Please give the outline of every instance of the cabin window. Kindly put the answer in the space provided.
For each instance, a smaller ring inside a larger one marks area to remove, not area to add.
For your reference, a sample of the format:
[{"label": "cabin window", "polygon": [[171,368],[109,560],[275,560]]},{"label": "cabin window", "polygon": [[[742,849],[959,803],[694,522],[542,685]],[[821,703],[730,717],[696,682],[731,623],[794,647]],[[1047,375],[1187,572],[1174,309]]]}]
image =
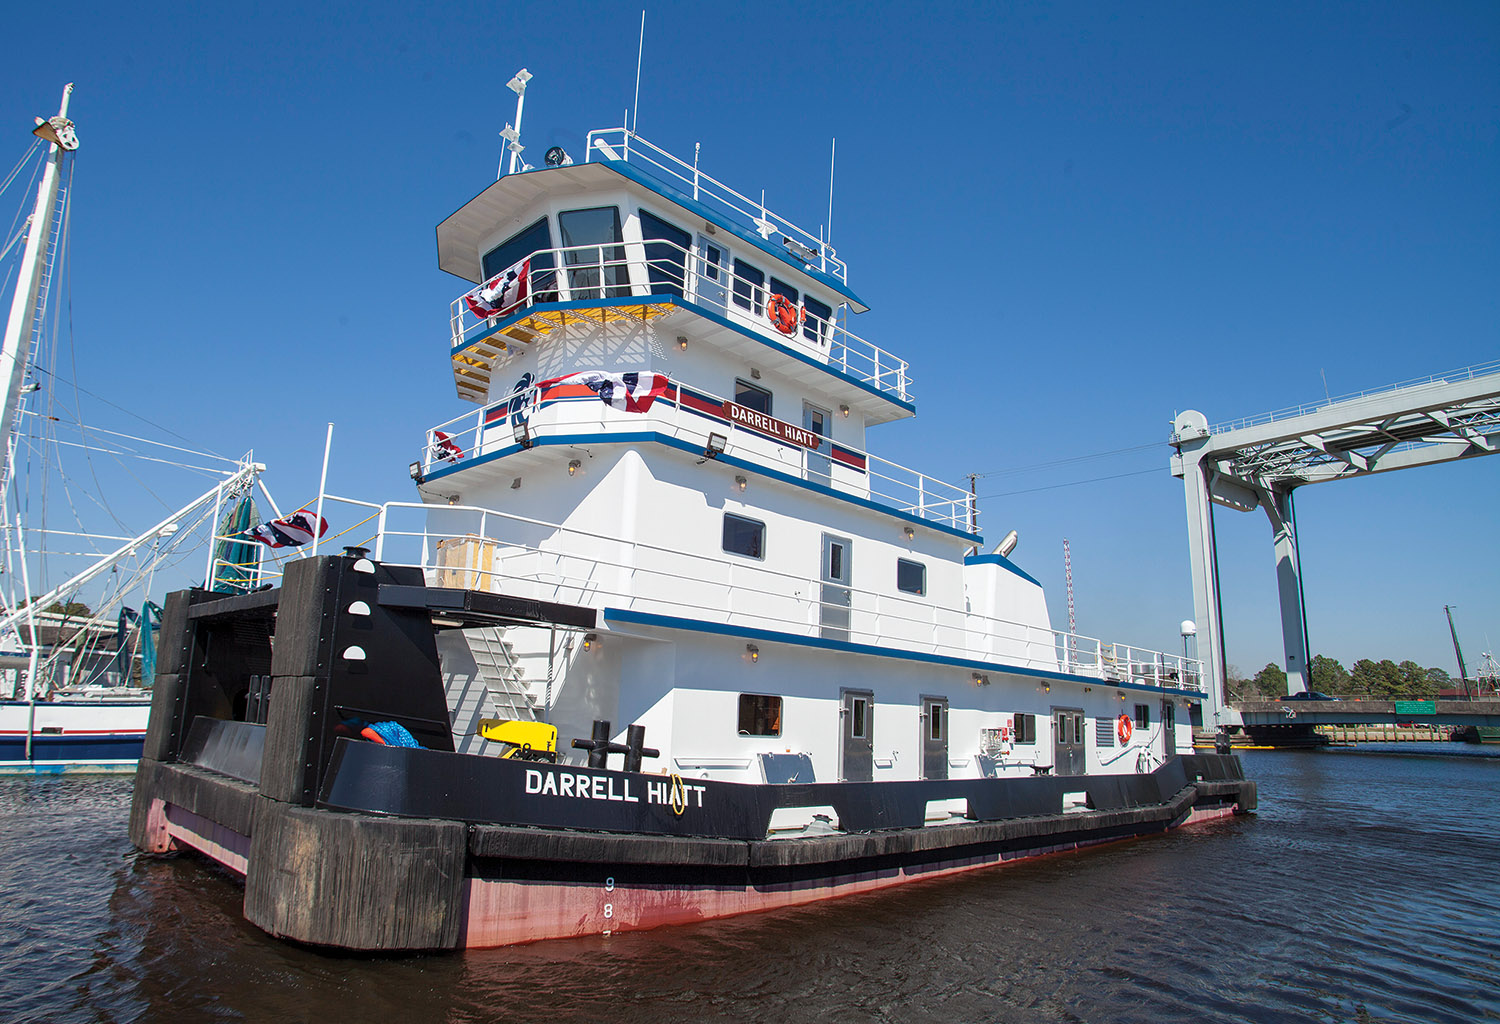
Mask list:
[{"label": "cabin window", "polygon": [[737,258],[734,262],[734,273],[735,277],[733,289],[735,304],[759,316],[763,313],[765,273]]},{"label": "cabin window", "polygon": [[784,297],[795,307],[799,304],[800,295],[798,289],[780,280],[773,277],[770,282],[770,294],[775,295],[780,295]]},{"label": "cabin window", "polygon": [[925,577],[925,564],[905,559],[897,559],[897,587],[899,591],[921,596],[926,594]]},{"label": "cabin window", "polygon": [[555,301],[555,257],[551,250],[553,245],[547,218],[542,218],[483,255],[482,272],[486,280],[504,271],[529,256],[531,260],[529,288],[539,301]]},{"label": "cabin window", "polygon": [[641,209],[639,214],[652,294],[667,294],[682,297],[684,293],[685,269],[687,253],[691,245],[691,236],[686,232]]},{"label": "cabin window", "polygon": [[772,414],[772,393],[768,390],[740,379],[735,380],[735,403],[769,416]]},{"label": "cabin window", "polygon": [[826,343],[833,310],[830,306],[809,296],[804,296],[804,305],[805,317],[803,325],[803,334],[805,338],[821,345]]},{"label": "cabin window", "polygon": [[780,736],[782,731],[782,697],[777,696],[750,694],[740,694],[738,705],[738,734],[744,736]]},{"label": "cabin window", "polygon": [[1015,743],[1035,744],[1036,740],[1036,715],[1027,713],[1019,713],[1014,716]]},{"label": "cabin window", "polygon": [[1165,703],[1163,710],[1163,723],[1166,730],[1170,733],[1175,727],[1175,706],[1170,703]]},{"label": "cabin window", "polygon": [[618,207],[601,207],[561,212],[559,216],[559,227],[565,252],[563,262],[568,268],[568,283],[573,299],[587,298],[618,297],[629,293],[627,272]]},{"label": "cabin window", "polygon": [[757,559],[764,559],[765,523],[729,513],[725,513],[723,519],[722,549],[726,552]]},{"label": "cabin window", "polygon": [[1135,727],[1138,729],[1147,729],[1150,724],[1150,712],[1149,705],[1145,704],[1136,704],[1134,710]]}]

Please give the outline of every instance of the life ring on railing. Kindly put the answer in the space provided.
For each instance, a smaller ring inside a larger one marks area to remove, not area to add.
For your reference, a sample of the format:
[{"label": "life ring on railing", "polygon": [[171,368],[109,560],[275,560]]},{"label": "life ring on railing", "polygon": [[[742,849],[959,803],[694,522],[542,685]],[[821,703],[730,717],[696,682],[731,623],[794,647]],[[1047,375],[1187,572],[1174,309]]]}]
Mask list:
[{"label": "life ring on railing", "polygon": [[1117,733],[1121,743],[1128,743],[1133,733],[1133,722],[1130,716],[1122,713],[1117,720]]},{"label": "life ring on railing", "polygon": [[767,306],[767,316],[774,327],[782,333],[789,336],[795,334],[804,314],[785,296],[777,293],[770,296]]}]

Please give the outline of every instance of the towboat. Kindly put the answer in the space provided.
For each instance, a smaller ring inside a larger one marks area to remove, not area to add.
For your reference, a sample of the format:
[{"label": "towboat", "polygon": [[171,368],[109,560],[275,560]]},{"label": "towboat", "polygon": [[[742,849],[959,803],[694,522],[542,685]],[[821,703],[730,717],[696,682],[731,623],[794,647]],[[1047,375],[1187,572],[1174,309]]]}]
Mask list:
[{"label": "towboat", "polygon": [[541,168],[518,163],[437,225],[438,266],[465,282],[447,310],[447,353],[457,399],[474,407],[428,428],[408,466],[418,499],[375,503],[324,495],[325,514],[371,524],[359,545],[288,560],[247,594],[178,591],[165,601],[150,722],[136,780],[130,838],[143,851],[193,850],[243,877],[245,917],[275,937],[350,950],[460,949],[630,931],[792,906],[1170,830],[1199,820],[1254,811],[1257,791],[1233,755],[1191,751],[1205,690],[1198,661],[1053,629],[1041,585],[1014,560],[1014,536],[987,551],[972,493],[871,453],[868,429],[915,416],[917,391],[907,360],[853,332],[864,305],[824,228],[814,234],[623,127],[588,133],[576,158],[554,146]]}]

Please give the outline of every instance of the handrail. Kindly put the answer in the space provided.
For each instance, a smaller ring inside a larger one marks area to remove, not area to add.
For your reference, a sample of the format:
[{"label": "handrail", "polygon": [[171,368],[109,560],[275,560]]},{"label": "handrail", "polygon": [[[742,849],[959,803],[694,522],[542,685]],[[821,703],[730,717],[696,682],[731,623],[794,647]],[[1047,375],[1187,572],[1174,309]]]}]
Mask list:
[{"label": "handrail", "polygon": [[[413,502],[389,502],[383,505],[376,557],[387,563],[420,567],[431,581],[441,571],[459,570],[486,578],[487,586],[513,596],[654,612],[691,618],[709,617],[811,638],[819,635],[823,604],[816,578],[712,555],[688,554],[677,549],[477,506],[436,506]],[[938,606],[925,599],[850,588],[849,642],[973,661],[1043,669],[1117,682],[1202,691],[1202,663],[1176,655],[1105,643],[1031,623],[974,614],[963,607]],[[493,544],[492,568],[445,563],[435,555],[437,540]],[[418,512],[427,518],[418,529],[393,529],[392,513]],[[1098,651],[1130,652],[1132,672],[1118,673]],[[404,542],[416,557],[404,559],[390,548]],[[451,529],[434,529],[434,521],[450,523]],[[1137,667],[1154,666],[1148,674]]]},{"label": "handrail", "polygon": [[587,135],[585,162],[611,162],[615,160],[643,164],[690,188],[694,200],[718,206],[742,221],[742,226],[758,232],[768,239],[773,229],[808,246],[818,258],[819,270],[847,283],[847,265],[836,257],[835,251],[821,228],[818,237],[765,207],[764,198],[758,203],[703,172],[698,165],[696,150],[694,161],[691,165],[646,140],[626,127],[593,130]]},{"label": "handrail", "polygon": [[[519,409],[533,438],[565,434],[571,428],[592,433],[615,428],[639,430],[642,416],[650,417],[653,427],[702,449],[711,433],[720,434],[747,459],[784,473],[866,499],[889,508],[969,533],[977,531],[977,515],[969,491],[841,443],[839,450],[865,463],[864,472],[847,468],[832,457],[833,442],[825,437],[818,450],[773,442],[733,422],[708,421],[684,410],[681,381],[667,378],[678,397],[676,404],[654,403],[649,413],[621,413],[598,401],[564,402],[541,408],[541,388],[534,384],[508,400],[512,409]],[[428,430],[420,461],[423,475],[514,444],[513,427],[508,415],[504,429],[485,431],[486,413],[506,400],[502,399],[478,411],[462,414]],[[720,407],[726,400],[704,389],[687,388]],[[435,437],[439,431],[448,436],[444,442]]]},{"label": "handrail", "polygon": [[[529,255],[531,279],[525,296],[501,315],[485,317],[472,312],[465,300],[475,289],[468,289],[450,302],[450,339],[455,351],[493,330],[502,320],[544,304],[589,300],[612,301],[654,295],[681,297],[782,344],[798,349],[861,382],[909,403],[912,399],[909,363],[850,332],[841,317],[821,318],[808,311],[804,295],[795,305],[799,323],[790,336],[778,331],[765,316],[770,294],[769,281],[757,282],[733,273],[732,266],[708,263],[703,254],[665,239],[543,248]],[[657,253],[651,259],[644,254],[647,244]]]}]

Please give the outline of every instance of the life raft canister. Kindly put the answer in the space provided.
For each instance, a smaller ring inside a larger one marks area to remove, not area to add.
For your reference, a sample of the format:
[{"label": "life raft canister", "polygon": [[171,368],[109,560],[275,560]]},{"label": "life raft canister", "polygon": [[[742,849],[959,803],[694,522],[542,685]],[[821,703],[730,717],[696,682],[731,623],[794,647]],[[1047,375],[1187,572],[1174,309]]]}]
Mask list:
[{"label": "life raft canister", "polygon": [[1130,716],[1122,713],[1117,720],[1117,731],[1119,738],[1122,743],[1128,743],[1133,733],[1133,722]]},{"label": "life raft canister", "polygon": [[779,332],[789,336],[795,334],[797,328],[802,319],[802,315],[798,309],[786,296],[777,293],[770,296],[767,306],[767,317]]}]

